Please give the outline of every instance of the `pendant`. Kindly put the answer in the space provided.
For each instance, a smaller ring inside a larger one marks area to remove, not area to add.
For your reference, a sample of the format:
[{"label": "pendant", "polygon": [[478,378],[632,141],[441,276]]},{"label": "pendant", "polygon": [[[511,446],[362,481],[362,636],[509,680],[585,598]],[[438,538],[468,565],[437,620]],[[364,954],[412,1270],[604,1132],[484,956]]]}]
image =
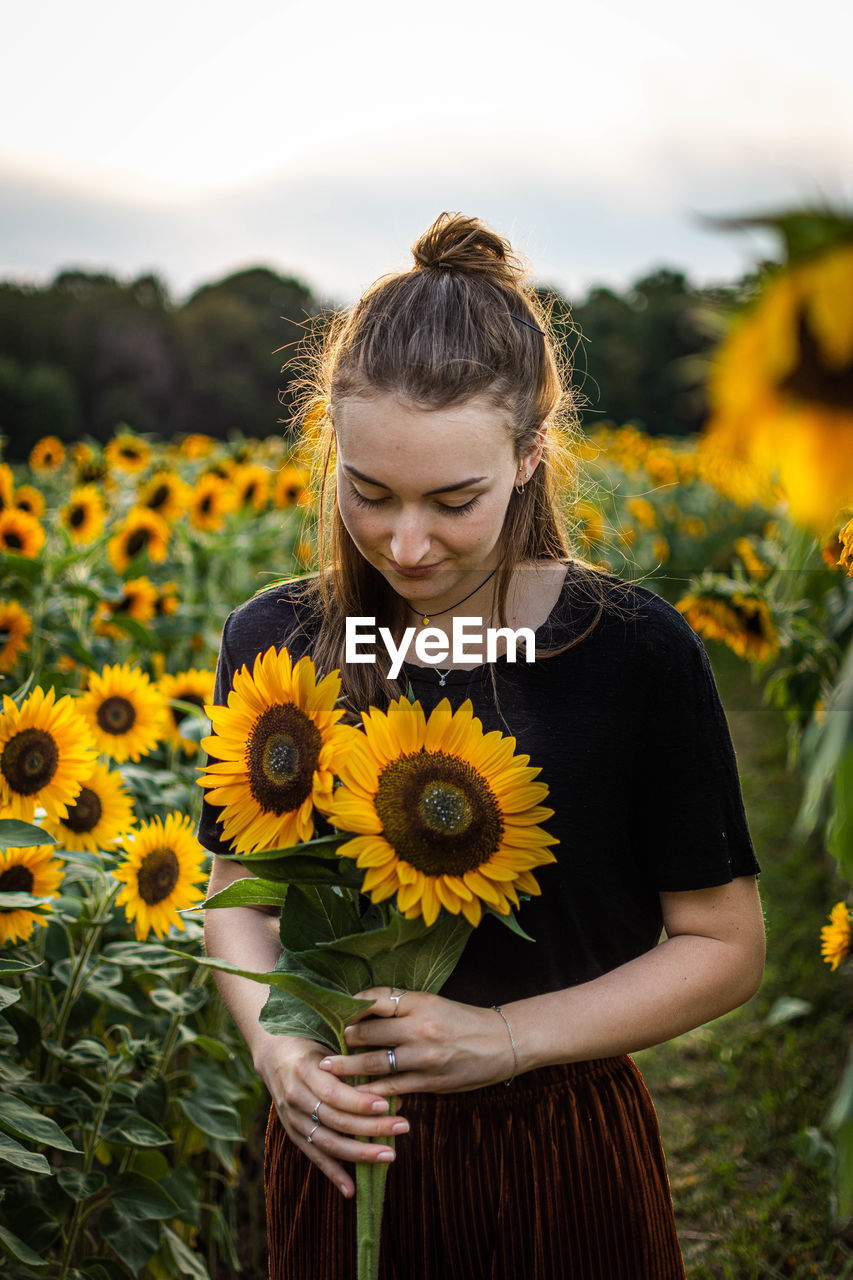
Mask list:
[{"label": "pendant", "polygon": [[439,681],[440,687],[445,687],[446,683],[446,675],[442,675]]},{"label": "pendant", "polygon": [[422,617],[422,621],[424,626],[429,625],[430,618],[425,615],[423,616]]}]

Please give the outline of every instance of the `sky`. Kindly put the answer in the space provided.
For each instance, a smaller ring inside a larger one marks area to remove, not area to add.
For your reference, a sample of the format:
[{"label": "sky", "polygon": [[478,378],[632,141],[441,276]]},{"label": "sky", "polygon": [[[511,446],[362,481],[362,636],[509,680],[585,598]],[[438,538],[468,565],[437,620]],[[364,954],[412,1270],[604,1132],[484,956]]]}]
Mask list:
[{"label": "sky", "polygon": [[303,280],[325,301],[352,302],[379,274],[408,267],[410,243],[445,209],[478,216],[512,241],[538,279],[577,297],[594,282],[620,287],[661,265],[684,269],[697,283],[734,278],[774,246],[769,235],[712,228],[706,219],[776,209],[808,200],[853,204],[853,78],[849,73],[853,15],[839,0],[813,0],[806,6],[761,0],[718,0],[712,8],[668,0],[572,2],[435,0],[428,8],[380,0],[356,6],[346,0],[231,0],[148,0],[144,6],[119,5],[113,0],[48,0],[25,6],[7,1],[0,69],[0,278],[44,283],[67,267],[108,270],[124,279],[155,270],[177,298],[235,269],[260,264]]}]

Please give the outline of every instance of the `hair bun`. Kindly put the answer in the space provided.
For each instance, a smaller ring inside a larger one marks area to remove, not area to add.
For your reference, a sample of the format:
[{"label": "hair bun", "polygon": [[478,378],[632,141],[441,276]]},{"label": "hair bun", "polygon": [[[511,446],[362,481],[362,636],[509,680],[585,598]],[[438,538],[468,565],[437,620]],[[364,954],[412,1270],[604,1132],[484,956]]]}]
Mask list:
[{"label": "hair bun", "polygon": [[513,252],[510,244],[478,219],[457,213],[443,212],[415,243],[412,249],[416,270],[436,269],[491,276],[507,284],[517,285],[523,281],[527,273],[523,265]]}]

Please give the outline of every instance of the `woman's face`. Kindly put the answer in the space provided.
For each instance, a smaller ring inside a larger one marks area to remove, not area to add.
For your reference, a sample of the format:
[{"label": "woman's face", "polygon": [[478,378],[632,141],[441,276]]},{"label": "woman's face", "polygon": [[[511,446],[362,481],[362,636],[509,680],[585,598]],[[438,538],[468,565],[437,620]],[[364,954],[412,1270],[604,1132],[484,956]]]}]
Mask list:
[{"label": "woman's face", "polygon": [[501,558],[500,535],[513,486],[534,468],[542,447],[526,459],[520,474],[503,413],[481,395],[451,408],[430,410],[419,408],[389,392],[369,398],[347,398],[335,411],[338,504],[345,527],[364,558],[382,573],[393,589],[419,609],[438,608],[475,589],[484,574],[496,567]]}]

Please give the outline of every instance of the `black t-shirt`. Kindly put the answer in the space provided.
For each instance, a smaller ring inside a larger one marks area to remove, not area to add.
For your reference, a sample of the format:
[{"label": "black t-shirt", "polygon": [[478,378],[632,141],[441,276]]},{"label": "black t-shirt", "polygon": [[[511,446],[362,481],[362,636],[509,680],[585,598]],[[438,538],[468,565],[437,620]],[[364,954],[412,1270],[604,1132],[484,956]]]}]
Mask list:
[{"label": "black t-shirt", "polygon": [[[563,654],[529,663],[499,657],[494,665],[498,710],[488,666],[451,671],[441,688],[437,669],[405,663],[403,670],[427,715],[445,695],[454,709],[469,697],[484,729],[511,733],[550,790],[544,803],[556,811],[542,826],[560,840],[553,848],[557,861],[534,872],[543,894],[522,903],[517,918],[534,943],[518,937],[489,914],[474,932],[442,995],[483,1006],[515,1000],[592,979],[655,947],[662,931],[659,891],[687,891],[719,885],[760,871],[746,820],[732,741],[704,645],[678,611],[648,589],[602,574],[606,610],[587,638]],[[213,702],[224,705],[236,671],[271,646],[287,643],[294,661],[310,650],[312,626],[304,606],[294,606],[288,586],[269,589],[232,612],[225,625]],[[587,590],[570,567],[555,609],[536,633],[536,652],[558,647],[585,631],[595,612]],[[199,842],[216,853],[228,852],[216,820],[219,810],[205,799],[199,831]]]}]

